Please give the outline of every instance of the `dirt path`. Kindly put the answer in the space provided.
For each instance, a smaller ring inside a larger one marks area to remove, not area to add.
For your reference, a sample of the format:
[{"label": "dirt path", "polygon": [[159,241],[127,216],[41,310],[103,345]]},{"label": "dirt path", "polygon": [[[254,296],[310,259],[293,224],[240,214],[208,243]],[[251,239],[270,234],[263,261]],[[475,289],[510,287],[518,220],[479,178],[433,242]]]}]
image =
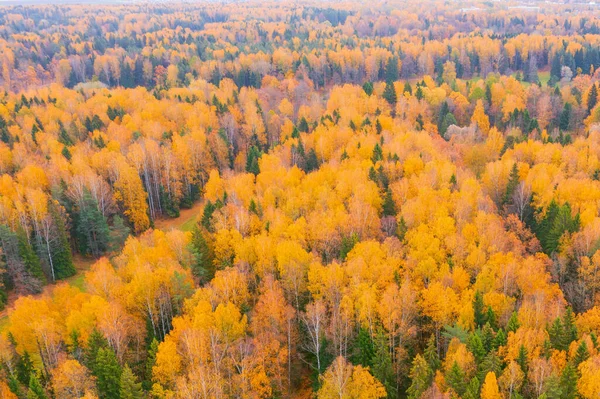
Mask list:
[{"label": "dirt path", "polygon": [[191,231],[200,214],[202,210],[204,205],[204,201],[197,201],[192,207],[188,209],[184,209],[180,210],[180,215],[176,218],[163,218],[155,220],[154,224],[156,229],[164,230],[167,231],[175,229],[179,229],[185,231]]},{"label": "dirt path", "polygon": [[[167,231],[175,229],[179,229],[185,231],[191,231],[195,224],[199,215],[203,208],[203,201],[197,201],[191,208],[181,210],[179,217],[154,220],[155,229],[165,230]],[[49,284],[45,286],[40,294],[32,295],[35,299],[51,292],[55,285],[64,282],[78,288],[82,291],[85,291],[85,273],[95,263],[96,259],[82,256],[79,254],[73,254],[73,262],[77,272],[75,275],[64,280],[59,281],[55,284]],[[13,291],[9,291],[7,302],[5,309],[0,312],[0,332],[7,326],[8,320],[8,315],[19,296]]]}]

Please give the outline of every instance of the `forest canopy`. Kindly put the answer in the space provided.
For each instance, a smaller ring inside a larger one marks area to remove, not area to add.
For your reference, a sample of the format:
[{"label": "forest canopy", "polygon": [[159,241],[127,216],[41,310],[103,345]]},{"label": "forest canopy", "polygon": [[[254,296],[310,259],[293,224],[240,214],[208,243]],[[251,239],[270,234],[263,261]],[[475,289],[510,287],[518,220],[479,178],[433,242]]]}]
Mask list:
[{"label": "forest canopy", "polygon": [[372,399],[386,398],[543,399],[597,399],[600,395],[600,10],[594,2],[490,1],[258,1],[226,2],[0,6],[0,397],[10,399],[254,399],[265,398]]}]

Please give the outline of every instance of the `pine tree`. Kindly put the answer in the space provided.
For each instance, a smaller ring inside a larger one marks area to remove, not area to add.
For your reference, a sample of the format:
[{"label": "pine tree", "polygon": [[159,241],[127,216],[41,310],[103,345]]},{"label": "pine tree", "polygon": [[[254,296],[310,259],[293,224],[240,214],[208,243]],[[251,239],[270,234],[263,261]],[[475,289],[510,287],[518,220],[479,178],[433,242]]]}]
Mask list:
[{"label": "pine tree", "polygon": [[32,374],[34,371],[34,366],[30,356],[28,352],[24,351],[23,355],[19,357],[16,366],[16,375],[19,382],[24,385],[28,385]]},{"label": "pine tree", "polygon": [[560,130],[565,131],[569,130],[572,107],[572,106],[569,102],[565,103],[564,107],[560,115],[559,124],[559,126]]},{"label": "pine tree", "polygon": [[309,129],[308,122],[305,117],[302,117],[300,121],[299,120],[298,129],[301,133],[302,132],[308,133]]},{"label": "pine tree", "polygon": [[438,120],[437,127],[438,125],[438,130],[442,135],[442,126],[444,119],[449,112],[450,114],[449,106],[446,100],[441,105],[438,114]]},{"label": "pine tree", "polygon": [[120,399],[142,399],[143,397],[142,384],[136,382],[136,377],[128,365],[124,366],[121,376],[120,387]]},{"label": "pine tree", "polygon": [[587,101],[587,111],[588,115],[589,115],[597,103],[597,99],[598,95],[597,88],[595,84],[593,84],[588,94]]},{"label": "pine tree", "polygon": [[582,340],[577,349],[574,357],[573,360],[575,367],[577,367],[583,362],[589,358],[590,354],[585,340]]},{"label": "pine tree", "polygon": [[247,156],[246,167],[246,171],[255,175],[259,175],[260,171],[259,165],[258,161],[262,155],[262,152],[254,145],[249,148]]},{"label": "pine tree", "polygon": [[480,363],[486,355],[486,351],[484,347],[483,342],[478,331],[476,331],[469,335],[468,343],[468,347],[471,352],[474,356],[477,363]]},{"label": "pine tree", "polygon": [[205,281],[209,281],[213,278],[216,271],[213,262],[214,256],[214,252],[206,237],[206,232],[198,225],[196,225],[192,232],[192,239],[191,243],[195,257],[195,261],[192,266],[192,273],[197,277]]},{"label": "pine tree", "polygon": [[485,95],[486,96],[484,96],[487,102],[489,108],[490,107],[492,106],[492,100],[491,85],[489,84],[486,85]]},{"label": "pine tree", "polygon": [[380,147],[379,143],[376,143],[374,148],[373,151],[371,159],[372,162],[375,163],[379,161],[383,160],[383,154],[381,146]]},{"label": "pine tree", "polygon": [[560,58],[559,54],[557,54],[553,57],[552,61],[550,74],[551,72],[551,77],[555,77],[555,80],[558,81],[561,77],[561,67]]},{"label": "pine tree", "polygon": [[365,93],[369,96],[371,96],[373,92],[373,84],[370,82],[365,82],[363,85],[363,89]]},{"label": "pine tree", "polygon": [[29,242],[26,233],[22,228],[17,231],[18,246],[19,250],[19,254],[25,266],[25,270],[44,284],[46,282],[46,278],[43,272],[41,265],[40,260],[35,251]]},{"label": "pine tree", "polygon": [[397,212],[396,206],[392,196],[391,188],[390,190],[389,186],[385,192],[385,194],[383,204],[382,206],[383,210],[383,215],[386,216],[396,216]]},{"label": "pine tree", "polygon": [[492,372],[499,376],[502,369],[502,360],[498,356],[494,350],[486,355],[484,360],[481,363],[478,368],[477,377],[478,375],[479,380],[484,380],[486,375],[490,372]]},{"label": "pine tree", "polygon": [[386,68],[386,80],[392,82],[396,81],[399,77],[398,60],[396,57],[391,57],[388,61]]},{"label": "pine tree", "polygon": [[578,333],[577,332],[577,328],[575,324],[575,317],[571,307],[567,307],[562,321],[563,327],[563,331],[564,331],[562,339],[564,348],[568,348],[573,341],[577,340]]},{"label": "pine tree", "polygon": [[386,84],[383,94],[383,98],[392,106],[396,105],[397,100],[397,96],[395,88],[393,82],[387,81]]},{"label": "pine tree", "polygon": [[102,334],[96,329],[94,329],[88,338],[87,344],[87,348],[84,354],[84,360],[85,364],[90,371],[94,374],[96,367],[96,358],[97,360],[99,350],[108,347],[108,342]]},{"label": "pine tree", "polygon": [[448,112],[444,117],[439,130],[440,135],[444,136],[446,133],[449,127],[453,125],[457,125],[458,123],[455,117],[452,113]]},{"label": "pine tree", "polygon": [[145,377],[142,383],[145,390],[149,390],[152,385],[152,370],[156,362],[156,355],[158,351],[159,343],[154,337],[149,346],[148,352],[146,360],[145,371]]},{"label": "pine tree", "polygon": [[479,399],[480,383],[478,378],[477,377],[473,377],[469,382],[466,389],[464,396],[463,394],[463,399]]},{"label": "pine tree", "polygon": [[578,397],[577,386],[578,377],[576,368],[572,364],[567,364],[563,370],[560,380],[560,386],[562,390],[561,399],[574,399]]},{"label": "pine tree", "polygon": [[306,158],[304,169],[305,173],[309,173],[319,168],[319,163],[316,152],[314,148],[310,149]]},{"label": "pine tree", "polygon": [[21,398],[24,397],[24,394],[20,384],[19,381],[14,374],[10,374],[8,378],[7,384],[11,392],[17,396],[17,398]]},{"label": "pine tree", "polygon": [[70,146],[74,144],[72,140],[61,121],[59,119],[59,130],[58,141],[64,145],[66,146]]},{"label": "pine tree", "polygon": [[418,399],[430,386],[433,375],[432,371],[425,359],[421,355],[417,354],[413,360],[411,369],[409,375],[411,382],[411,384],[407,390],[407,395],[409,399]]},{"label": "pine tree", "polygon": [[463,395],[466,389],[465,379],[465,375],[464,373],[456,361],[452,365],[450,369],[446,373],[445,378],[447,383],[459,396]]},{"label": "pine tree", "polygon": [[91,255],[95,257],[99,256],[105,252],[109,248],[110,232],[106,219],[99,209],[96,201],[88,190],[85,190],[82,201],[79,205],[79,212],[76,219],[76,236],[80,251],[83,254]]},{"label": "pine tree", "polygon": [[493,345],[493,349],[496,350],[500,347],[506,345],[507,343],[507,336],[503,329],[499,329],[494,339]]},{"label": "pine tree", "polygon": [[125,225],[123,218],[118,215],[113,216],[112,224],[114,224],[110,227],[109,238],[109,245],[108,249],[111,251],[116,251],[120,250],[123,246],[130,233],[129,227]]},{"label": "pine tree", "polygon": [[63,279],[74,275],[76,272],[72,259],[71,249],[69,243],[69,237],[67,233],[64,221],[64,217],[59,212],[58,205],[54,201],[50,200],[48,203],[48,211],[52,218],[55,229],[56,236],[53,250],[51,255],[56,279]]},{"label": "pine tree", "polygon": [[386,389],[388,399],[391,398],[397,397],[396,378],[386,336],[382,332],[378,332],[375,337],[374,342],[374,353],[371,362],[372,364],[371,369],[372,375],[383,384]]},{"label": "pine tree", "polygon": [[418,86],[416,91],[415,96],[418,100],[422,100],[424,98],[424,94],[422,90],[421,86]]},{"label": "pine tree", "polygon": [[72,157],[71,153],[68,148],[69,147],[63,146],[61,153],[66,160],[70,161]]},{"label": "pine tree", "polygon": [[42,385],[39,379],[33,371],[30,375],[29,384],[29,389],[27,395],[27,399],[46,399],[48,398]]},{"label": "pine tree", "polygon": [[97,379],[96,383],[100,399],[120,399],[120,383],[122,370],[112,349],[108,348],[100,348],[97,355],[95,365],[93,372]]},{"label": "pine tree", "polygon": [[549,255],[557,250],[561,237],[566,233],[573,233],[579,230],[580,223],[578,214],[573,218],[569,202],[560,206],[553,200],[552,200],[541,222],[536,226],[535,231],[545,253]]},{"label": "pine tree", "polygon": [[421,131],[422,131],[424,127],[424,123],[423,118],[421,114],[418,114],[416,119],[415,126],[416,130]]},{"label": "pine tree", "polygon": [[35,124],[34,124],[31,130],[31,134],[33,143],[36,145],[38,145],[37,138],[37,132],[38,134],[40,130],[39,127]]},{"label": "pine tree", "polygon": [[372,365],[372,360],[374,356],[374,352],[375,350],[373,341],[368,330],[364,328],[361,328],[358,333],[357,342],[356,346],[358,351],[354,358],[353,363],[368,367]]},{"label": "pine tree", "polygon": [[432,371],[433,372],[437,371],[441,366],[441,360],[440,360],[436,343],[435,335],[431,334],[430,338],[428,339],[426,348],[423,355],[429,366]]},{"label": "pine tree", "polygon": [[519,170],[517,164],[513,162],[513,164],[504,196],[501,203],[506,204],[512,201],[512,197],[520,181]]},{"label": "pine tree", "polygon": [[487,319],[486,315],[484,311],[485,306],[483,300],[483,296],[479,290],[475,294],[473,302],[474,319],[476,327],[482,327],[486,323]]},{"label": "pine tree", "polygon": [[[496,334],[494,330],[488,321],[483,327],[480,332],[481,337],[483,345],[486,351],[486,353],[492,350],[494,346],[494,343]],[[490,318],[489,311],[490,307],[488,307],[488,318]],[[493,317],[495,318],[495,314]]]},{"label": "pine tree", "polygon": [[528,352],[524,345],[521,345],[519,349],[518,355],[516,360],[517,364],[521,367],[521,369],[525,375],[527,375],[528,369],[528,360],[527,358]]}]

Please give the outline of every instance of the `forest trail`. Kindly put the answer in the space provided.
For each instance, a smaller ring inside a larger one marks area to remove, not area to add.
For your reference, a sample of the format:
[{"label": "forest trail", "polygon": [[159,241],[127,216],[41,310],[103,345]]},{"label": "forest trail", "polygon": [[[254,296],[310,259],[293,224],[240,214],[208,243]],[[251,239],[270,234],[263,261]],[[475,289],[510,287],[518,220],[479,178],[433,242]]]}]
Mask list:
[{"label": "forest trail", "polygon": [[[200,200],[193,204],[192,208],[180,210],[180,215],[175,218],[165,218],[157,219],[154,223],[154,228],[157,229],[167,231],[175,229],[179,229],[183,231],[191,231],[193,228],[199,214],[202,210],[204,202]],[[56,284],[50,284],[45,286],[41,293],[32,296],[38,298],[49,293],[57,284],[66,283],[78,288],[82,291],[85,291],[84,279],[85,277],[85,272],[89,270],[96,260],[95,258],[85,257],[79,254],[73,254],[73,262],[76,269],[76,274],[64,280],[57,281]],[[20,297],[13,291],[8,292],[8,298],[6,306],[0,313],[0,332],[4,330],[8,323],[8,315],[12,308],[15,302]]]},{"label": "forest trail", "polygon": [[155,229],[166,231],[177,229],[184,231],[191,231],[199,215],[203,208],[204,203],[201,199],[193,204],[191,208],[187,209],[180,209],[180,215],[176,218],[165,218],[157,219],[154,223]]}]

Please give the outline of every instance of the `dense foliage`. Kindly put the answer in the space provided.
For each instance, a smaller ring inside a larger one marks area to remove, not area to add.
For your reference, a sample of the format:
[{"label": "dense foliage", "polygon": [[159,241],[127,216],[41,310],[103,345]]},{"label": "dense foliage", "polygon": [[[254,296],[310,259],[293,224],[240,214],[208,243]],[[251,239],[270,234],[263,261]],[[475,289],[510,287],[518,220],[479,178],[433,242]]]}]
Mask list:
[{"label": "dense foliage", "polygon": [[[455,2],[409,1],[314,3],[252,1],[234,4],[17,6],[0,8],[0,210],[0,367],[0,397],[11,399],[271,398],[316,397],[320,399],[434,398],[497,399],[501,398],[596,399],[600,394],[600,108],[598,97],[600,54],[600,8],[582,3]],[[165,219],[182,228],[154,229]],[[191,224],[179,215],[197,209]]]}]

